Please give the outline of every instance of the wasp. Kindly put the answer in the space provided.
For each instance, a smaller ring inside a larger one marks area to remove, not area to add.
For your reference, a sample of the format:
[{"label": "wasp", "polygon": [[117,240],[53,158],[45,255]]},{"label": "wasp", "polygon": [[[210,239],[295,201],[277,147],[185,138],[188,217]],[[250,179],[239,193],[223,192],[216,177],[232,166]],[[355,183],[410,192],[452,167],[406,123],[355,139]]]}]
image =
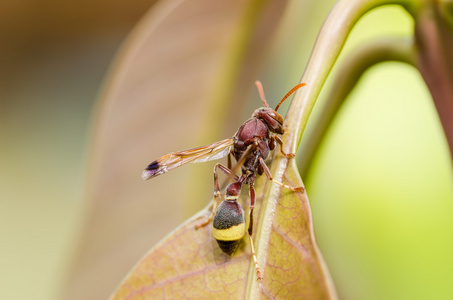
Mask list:
[{"label": "wasp", "polygon": [[[283,118],[277,111],[281,104],[293,93],[306,84],[302,83],[297,85],[288,92],[278,104],[275,109],[270,108],[265,98],[262,84],[258,80],[255,83],[264,106],[255,110],[251,117],[236,131],[232,138],[225,139],[212,144],[183,151],[170,153],[161,157],[149,164],[143,172],[142,177],[145,180],[155,177],[190,162],[203,162],[222,158],[228,155],[228,167],[218,163],[214,166],[214,202],[212,214],[205,222],[196,226],[197,230],[213,221],[212,233],[222,251],[231,256],[246,233],[246,229],[244,212],[241,206],[237,201],[243,184],[248,185],[250,201],[249,212],[249,226],[247,230],[250,242],[252,255],[254,262],[258,279],[262,279],[261,272],[258,265],[252,239],[253,225],[253,212],[255,204],[255,190],[254,186],[257,175],[265,174],[268,179],[283,187],[296,192],[304,192],[304,187],[293,187],[273,179],[270,171],[265,162],[271,151],[275,149],[276,145],[280,145],[280,153],[287,158],[294,158],[294,153],[285,153],[282,148],[282,142],[280,135],[284,135]],[[218,174],[219,170],[226,174],[233,182],[226,187],[224,200],[218,205],[218,200],[221,196]],[[236,161],[236,168],[231,168],[231,155]],[[240,175],[235,174],[239,166],[241,170]]]}]

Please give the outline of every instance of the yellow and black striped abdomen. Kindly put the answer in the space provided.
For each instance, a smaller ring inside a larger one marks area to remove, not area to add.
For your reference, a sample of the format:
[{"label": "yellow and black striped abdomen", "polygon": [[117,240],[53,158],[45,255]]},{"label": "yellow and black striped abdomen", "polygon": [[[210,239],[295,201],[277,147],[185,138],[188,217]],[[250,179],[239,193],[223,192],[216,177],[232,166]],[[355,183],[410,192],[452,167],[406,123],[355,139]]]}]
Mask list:
[{"label": "yellow and black striped abdomen", "polygon": [[237,201],[225,200],[217,208],[213,221],[213,235],[222,251],[229,255],[233,253],[237,247],[240,241],[245,234],[245,219],[243,210]]}]

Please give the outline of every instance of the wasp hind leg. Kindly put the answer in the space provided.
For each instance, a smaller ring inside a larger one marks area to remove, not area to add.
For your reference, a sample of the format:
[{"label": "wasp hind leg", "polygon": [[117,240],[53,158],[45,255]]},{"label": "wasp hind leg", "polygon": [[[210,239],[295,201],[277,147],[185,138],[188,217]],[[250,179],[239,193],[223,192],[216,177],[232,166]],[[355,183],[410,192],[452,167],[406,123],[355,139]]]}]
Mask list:
[{"label": "wasp hind leg", "polygon": [[219,182],[217,173],[217,169],[219,169],[229,176],[231,176],[232,172],[229,168],[226,167],[219,163],[215,165],[214,170],[214,200],[213,209],[211,214],[208,219],[204,222],[195,226],[196,230],[209,224],[213,218],[217,209],[218,203],[217,199],[221,197],[220,190]]},{"label": "wasp hind leg", "polygon": [[217,207],[217,201],[215,197],[214,200],[213,209],[211,214],[208,219],[204,222],[195,226],[196,231],[197,230],[209,224],[213,218],[215,214]]},{"label": "wasp hind leg", "polygon": [[257,280],[261,280],[263,279],[259,266],[256,255],[255,249],[252,238],[253,226],[253,212],[255,205],[255,195],[254,184],[249,182],[250,207],[249,210],[249,222],[248,233],[250,244],[251,249],[251,253],[255,266],[257,278]]}]

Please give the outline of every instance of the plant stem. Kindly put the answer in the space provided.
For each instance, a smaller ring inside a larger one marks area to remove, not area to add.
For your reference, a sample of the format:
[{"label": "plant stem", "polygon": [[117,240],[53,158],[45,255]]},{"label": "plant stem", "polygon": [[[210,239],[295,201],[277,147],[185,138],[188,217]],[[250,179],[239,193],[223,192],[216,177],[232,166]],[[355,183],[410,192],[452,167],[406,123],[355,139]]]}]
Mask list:
[{"label": "plant stem", "polygon": [[379,6],[387,4],[397,4],[401,5],[410,12],[414,10],[415,5],[415,1],[405,0],[396,1],[382,0],[369,1],[365,0],[340,0],[335,5],[326,19],[321,29],[301,81],[307,83],[306,87],[295,94],[285,120],[288,130],[284,141],[285,147],[285,151],[295,153],[299,145],[309,117],[318,96],[348,36],[358,19],[368,11]]},{"label": "plant stem", "polygon": [[336,76],[331,90],[330,90],[325,103],[323,103],[322,112],[314,127],[314,131],[307,136],[307,143],[304,142],[304,154],[298,162],[299,170],[302,176],[310,169],[310,165],[320,143],[333,119],[348,96],[365,71],[374,65],[384,61],[397,61],[406,63],[411,65],[415,65],[415,51],[412,39],[404,38],[387,38],[377,40],[366,44],[348,55],[337,72],[339,76]]}]

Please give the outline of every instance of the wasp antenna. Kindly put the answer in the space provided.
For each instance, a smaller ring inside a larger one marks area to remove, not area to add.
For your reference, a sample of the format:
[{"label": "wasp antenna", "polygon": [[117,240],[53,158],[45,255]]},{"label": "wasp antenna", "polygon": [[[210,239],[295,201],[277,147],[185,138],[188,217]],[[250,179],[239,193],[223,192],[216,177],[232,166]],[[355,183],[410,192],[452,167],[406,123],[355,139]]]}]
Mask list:
[{"label": "wasp antenna", "polygon": [[258,91],[262,101],[266,107],[270,107],[269,106],[266,100],[265,99],[263,88],[263,87],[260,81],[256,80],[258,81],[255,81],[255,83],[257,87]]},{"label": "wasp antenna", "polygon": [[297,85],[290,90],[279,103],[276,107],[275,110],[276,111],[278,111],[279,108],[282,103],[293,93],[298,89],[306,85],[305,83],[301,83]]}]

